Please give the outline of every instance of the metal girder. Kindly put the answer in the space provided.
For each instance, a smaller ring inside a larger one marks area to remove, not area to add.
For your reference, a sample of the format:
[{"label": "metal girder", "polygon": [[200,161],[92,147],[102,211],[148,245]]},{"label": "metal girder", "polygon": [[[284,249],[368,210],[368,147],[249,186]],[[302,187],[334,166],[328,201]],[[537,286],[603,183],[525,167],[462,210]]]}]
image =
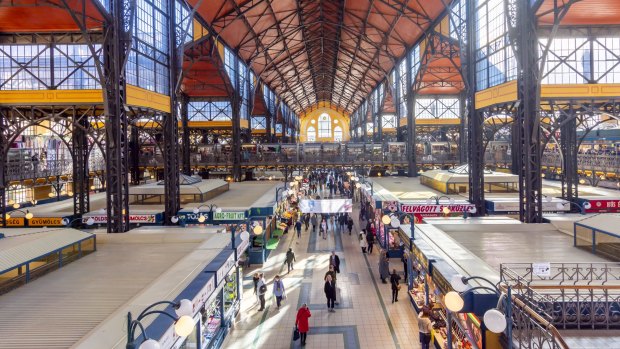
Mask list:
[{"label": "metal girder", "polygon": [[2,225],[4,227],[8,226],[5,218],[6,212],[6,190],[7,182],[5,176],[6,176],[7,154],[8,154],[6,138],[6,127],[5,122],[8,118],[9,108],[0,108],[0,210]]},{"label": "metal girder", "polygon": [[182,95],[180,99],[180,111],[183,131],[182,136],[182,170],[183,174],[187,175],[191,175],[191,165],[190,158],[191,154],[190,147],[190,134],[188,114],[189,100],[188,96]]},{"label": "metal girder", "polygon": [[83,217],[81,216],[90,211],[89,192],[90,188],[89,181],[89,169],[88,165],[89,159],[89,147],[87,133],[89,126],[88,114],[78,115],[74,106],[72,118],[74,126],[72,132],[72,142],[73,178],[73,183],[74,219]]},{"label": "metal girder", "polygon": [[412,59],[409,53],[406,57],[406,86],[408,87],[406,91],[407,115],[407,142],[408,176],[411,177],[417,177],[418,173],[417,168],[417,163],[415,147],[416,142],[415,111],[415,99],[412,86],[414,82],[414,78],[412,74]]},{"label": "metal girder", "polygon": [[163,147],[164,169],[164,199],[165,203],[164,220],[165,225],[176,224],[171,222],[171,218],[177,215],[180,208],[180,183],[178,149],[178,130],[179,100],[178,95],[179,91],[178,86],[180,82],[179,76],[182,72],[182,66],[180,60],[183,56],[178,47],[180,42],[181,48],[184,34],[179,38],[177,37],[176,22],[176,1],[168,0],[168,36],[169,58],[170,64],[169,71],[170,113],[163,115],[163,137],[164,143]]},{"label": "metal girder", "polygon": [[476,82],[475,59],[475,31],[472,29],[476,27],[476,6],[474,1],[467,1],[466,8],[466,16],[467,40],[465,48],[465,55],[462,56],[462,63],[465,68],[465,76],[467,101],[466,106],[467,114],[466,112],[468,136],[468,153],[469,175],[469,201],[476,206],[476,215],[485,215],[484,192],[484,157],[483,134],[483,121],[482,112],[476,109],[475,102]]},{"label": "metal girder", "polygon": [[128,119],[126,107],[126,80],[124,69],[131,45],[131,30],[133,26],[135,3],[121,0],[110,0],[110,10],[112,14],[113,22],[106,23],[105,29],[107,33],[104,44],[104,63],[106,131],[106,201],[108,218],[107,229],[108,233],[126,232],[129,228],[128,175]]},{"label": "metal girder", "polygon": [[523,222],[530,223],[542,223],[542,206],[541,147],[539,103],[540,99],[540,77],[538,61],[538,39],[536,25],[536,16],[529,2],[510,0],[515,2],[510,4],[508,13],[516,14],[516,18],[508,23],[514,23],[514,27],[509,32],[513,37],[512,39],[518,66],[518,94],[519,100],[516,110],[516,116],[515,121],[517,125],[515,130],[519,148],[514,150],[519,154],[518,162],[520,195],[520,217]]},{"label": "metal girder", "polygon": [[140,164],[139,166],[140,158],[140,150],[139,131],[137,126],[132,125],[130,129],[130,140],[129,145],[130,159],[131,185],[140,185]]},{"label": "metal girder", "polygon": [[565,200],[572,201],[578,197],[578,159],[577,154],[578,150],[577,137],[577,121],[571,104],[568,111],[563,112],[560,118],[561,125],[560,136],[560,143],[562,155],[562,196]]}]

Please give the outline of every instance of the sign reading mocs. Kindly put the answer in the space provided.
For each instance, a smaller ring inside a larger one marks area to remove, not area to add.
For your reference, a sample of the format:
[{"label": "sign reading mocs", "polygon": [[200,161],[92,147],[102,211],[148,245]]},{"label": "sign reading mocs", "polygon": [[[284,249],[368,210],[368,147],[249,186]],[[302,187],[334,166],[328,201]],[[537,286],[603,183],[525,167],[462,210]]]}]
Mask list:
[{"label": "sign reading mocs", "polygon": [[64,226],[62,217],[35,217],[29,220],[28,221],[28,226],[32,227],[55,226]]},{"label": "sign reading mocs", "polygon": [[[129,215],[129,222],[132,224],[146,224],[157,223],[156,215]],[[87,220],[91,218],[94,220],[94,224],[107,224],[108,220],[107,215],[94,215],[90,216],[84,216],[81,223],[86,224]]]}]

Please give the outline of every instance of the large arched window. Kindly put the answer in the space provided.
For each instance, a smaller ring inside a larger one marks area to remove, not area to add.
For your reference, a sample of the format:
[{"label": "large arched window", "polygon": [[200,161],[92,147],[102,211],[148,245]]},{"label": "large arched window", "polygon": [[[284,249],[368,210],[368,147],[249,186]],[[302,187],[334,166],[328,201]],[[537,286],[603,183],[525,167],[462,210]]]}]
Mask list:
[{"label": "large arched window", "polygon": [[316,142],[316,130],[313,126],[309,126],[307,129],[307,142]]},{"label": "large arched window", "polygon": [[341,142],[343,139],[343,132],[341,127],[340,126],[336,126],[334,129],[334,141],[337,142]]},{"label": "large arched window", "polygon": [[330,138],[332,137],[331,130],[331,119],[329,115],[325,113],[324,113],[319,116],[318,137],[321,138]]}]

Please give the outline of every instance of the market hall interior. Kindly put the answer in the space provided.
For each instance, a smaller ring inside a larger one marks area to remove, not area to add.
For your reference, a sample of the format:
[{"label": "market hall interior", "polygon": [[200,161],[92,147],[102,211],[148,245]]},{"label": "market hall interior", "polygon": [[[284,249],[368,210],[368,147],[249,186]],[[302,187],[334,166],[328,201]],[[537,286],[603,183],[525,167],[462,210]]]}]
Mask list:
[{"label": "market hall interior", "polygon": [[[620,344],[620,104],[620,3],[615,0],[277,0],[11,0],[0,4],[0,348],[186,348],[331,346],[340,347],[531,348],[610,348]],[[267,289],[265,310],[257,311],[252,276],[264,272]],[[309,330],[293,341],[297,313],[307,316],[310,311]],[[296,255],[295,270],[284,274],[288,249]],[[316,232],[304,226],[312,217],[318,221]],[[288,292],[279,310],[280,285]],[[330,263],[337,272],[325,281]],[[297,236],[297,219],[303,227]]]}]

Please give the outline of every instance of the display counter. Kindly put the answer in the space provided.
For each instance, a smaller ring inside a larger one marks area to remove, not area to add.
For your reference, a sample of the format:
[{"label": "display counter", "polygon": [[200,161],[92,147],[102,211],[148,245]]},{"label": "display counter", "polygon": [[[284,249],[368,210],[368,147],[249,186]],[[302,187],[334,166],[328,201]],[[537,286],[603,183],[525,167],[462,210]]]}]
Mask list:
[{"label": "display counter", "polygon": [[[425,239],[419,238],[411,241],[411,253],[407,253],[411,267],[408,271],[411,275],[408,295],[416,313],[420,313],[424,307],[428,308],[432,313],[433,328],[431,332],[433,345],[438,349],[486,349],[499,348],[497,340],[483,340],[483,332],[479,316],[483,313],[482,309],[487,308],[490,304],[497,303],[497,296],[484,291],[467,293],[463,295],[468,305],[462,313],[454,313],[447,311],[444,302],[444,295],[453,289],[449,281],[454,275],[462,273],[455,268],[451,260],[435,249],[434,245],[428,243]],[[409,237],[409,227],[401,227],[399,234],[404,244]],[[451,347],[449,341],[453,342]]]}]

